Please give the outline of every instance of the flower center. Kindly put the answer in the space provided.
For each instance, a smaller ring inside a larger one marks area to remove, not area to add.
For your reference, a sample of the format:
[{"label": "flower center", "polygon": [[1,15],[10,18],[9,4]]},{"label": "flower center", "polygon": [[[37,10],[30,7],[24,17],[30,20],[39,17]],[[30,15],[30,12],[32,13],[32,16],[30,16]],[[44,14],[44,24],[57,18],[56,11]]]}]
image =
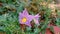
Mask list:
[{"label": "flower center", "polygon": [[23,19],[22,17],[22,21],[23,23],[27,21],[27,18],[25,16]]}]

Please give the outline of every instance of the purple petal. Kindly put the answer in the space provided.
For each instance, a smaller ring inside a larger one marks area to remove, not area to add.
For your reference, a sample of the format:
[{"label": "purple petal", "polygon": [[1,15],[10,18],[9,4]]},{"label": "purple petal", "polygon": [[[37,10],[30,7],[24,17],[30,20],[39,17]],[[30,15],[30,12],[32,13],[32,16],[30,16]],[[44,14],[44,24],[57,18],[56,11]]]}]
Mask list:
[{"label": "purple petal", "polygon": [[21,24],[25,24],[21,22],[22,18],[25,17],[27,17],[21,13],[19,13],[19,23]]},{"label": "purple petal", "polygon": [[30,27],[31,27],[30,21],[27,21],[25,24]]},{"label": "purple petal", "polygon": [[37,24],[39,24],[39,21],[38,20],[40,16],[38,15],[40,14],[38,14],[34,16],[34,22]]},{"label": "purple petal", "polygon": [[25,24],[31,27],[30,21],[31,22],[32,21],[34,17],[32,15],[28,15],[30,16],[27,16],[28,20]]},{"label": "purple petal", "polygon": [[35,14],[35,18],[39,19],[38,18],[40,17],[38,13],[36,16]]},{"label": "purple petal", "polygon": [[29,15],[28,17],[29,21],[32,21],[34,17],[35,16]]},{"label": "purple petal", "polygon": [[22,16],[23,18],[23,14],[21,13],[19,13],[19,18],[20,20]]},{"label": "purple petal", "polygon": [[38,19],[34,19],[35,24],[38,24],[39,26],[39,23]]},{"label": "purple petal", "polygon": [[23,9],[23,14],[25,15],[29,15],[27,10],[26,7],[24,11]]}]

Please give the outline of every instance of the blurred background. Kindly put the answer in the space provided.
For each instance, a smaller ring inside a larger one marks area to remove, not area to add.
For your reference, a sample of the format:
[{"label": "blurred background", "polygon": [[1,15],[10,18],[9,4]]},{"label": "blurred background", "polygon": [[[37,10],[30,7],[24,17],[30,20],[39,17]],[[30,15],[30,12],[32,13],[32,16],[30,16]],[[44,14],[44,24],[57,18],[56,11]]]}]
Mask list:
[{"label": "blurred background", "polygon": [[[32,26],[34,27],[30,28],[26,27],[25,33],[28,34],[39,34],[41,31],[42,33],[43,34],[45,33],[45,29],[47,28],[49,23],[60,27],[60,0],[0,0],[0,34],[22,34],[21,31],[19,22],[18,18],[19,20],[18,15],[19,17],[19,12],[22,12],[26,7],[27,9],[29,13],[29,14],[34,15],[38,14],[38,12],[40,16],[41,16],[39,20],[40,24],[40,26],[36,27],[33,23]],[[50,29],[52,29],[51,26]],[[32,20],[32,22],[33,22],[33,21]],[[39,30],[40,30],[40,31],[39,32]]]}]

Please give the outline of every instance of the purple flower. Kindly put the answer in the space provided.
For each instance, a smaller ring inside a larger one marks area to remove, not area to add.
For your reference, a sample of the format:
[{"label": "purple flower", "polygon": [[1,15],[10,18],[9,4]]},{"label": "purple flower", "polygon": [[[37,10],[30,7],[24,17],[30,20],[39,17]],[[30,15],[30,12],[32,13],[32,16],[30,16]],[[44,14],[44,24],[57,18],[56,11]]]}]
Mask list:
[{"label": "purple flower", "polygon": [[34,17],[34,16],[28,14],[28,11],[26,9],[21,13],[19,13],[19,20],[20,24],[24,24],[31,27],[31,24],[30,23]]},{"label": "purple flower", "polygon": [[35,24],[39,25],[39,17],[40,17],[38,13],[36,16],[35,14],[33,21],[34,19]]}]

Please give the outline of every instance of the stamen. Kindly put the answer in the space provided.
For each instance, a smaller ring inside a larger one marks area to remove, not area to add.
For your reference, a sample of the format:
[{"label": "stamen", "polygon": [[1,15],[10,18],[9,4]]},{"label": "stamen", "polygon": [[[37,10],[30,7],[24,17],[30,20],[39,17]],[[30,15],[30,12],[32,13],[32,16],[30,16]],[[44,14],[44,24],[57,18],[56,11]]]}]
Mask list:
[{"label": "stamen", "polygon": [[25,16],[23,19],[22,17],[22,21],[24,24],[27,20],[27,18]]}]

